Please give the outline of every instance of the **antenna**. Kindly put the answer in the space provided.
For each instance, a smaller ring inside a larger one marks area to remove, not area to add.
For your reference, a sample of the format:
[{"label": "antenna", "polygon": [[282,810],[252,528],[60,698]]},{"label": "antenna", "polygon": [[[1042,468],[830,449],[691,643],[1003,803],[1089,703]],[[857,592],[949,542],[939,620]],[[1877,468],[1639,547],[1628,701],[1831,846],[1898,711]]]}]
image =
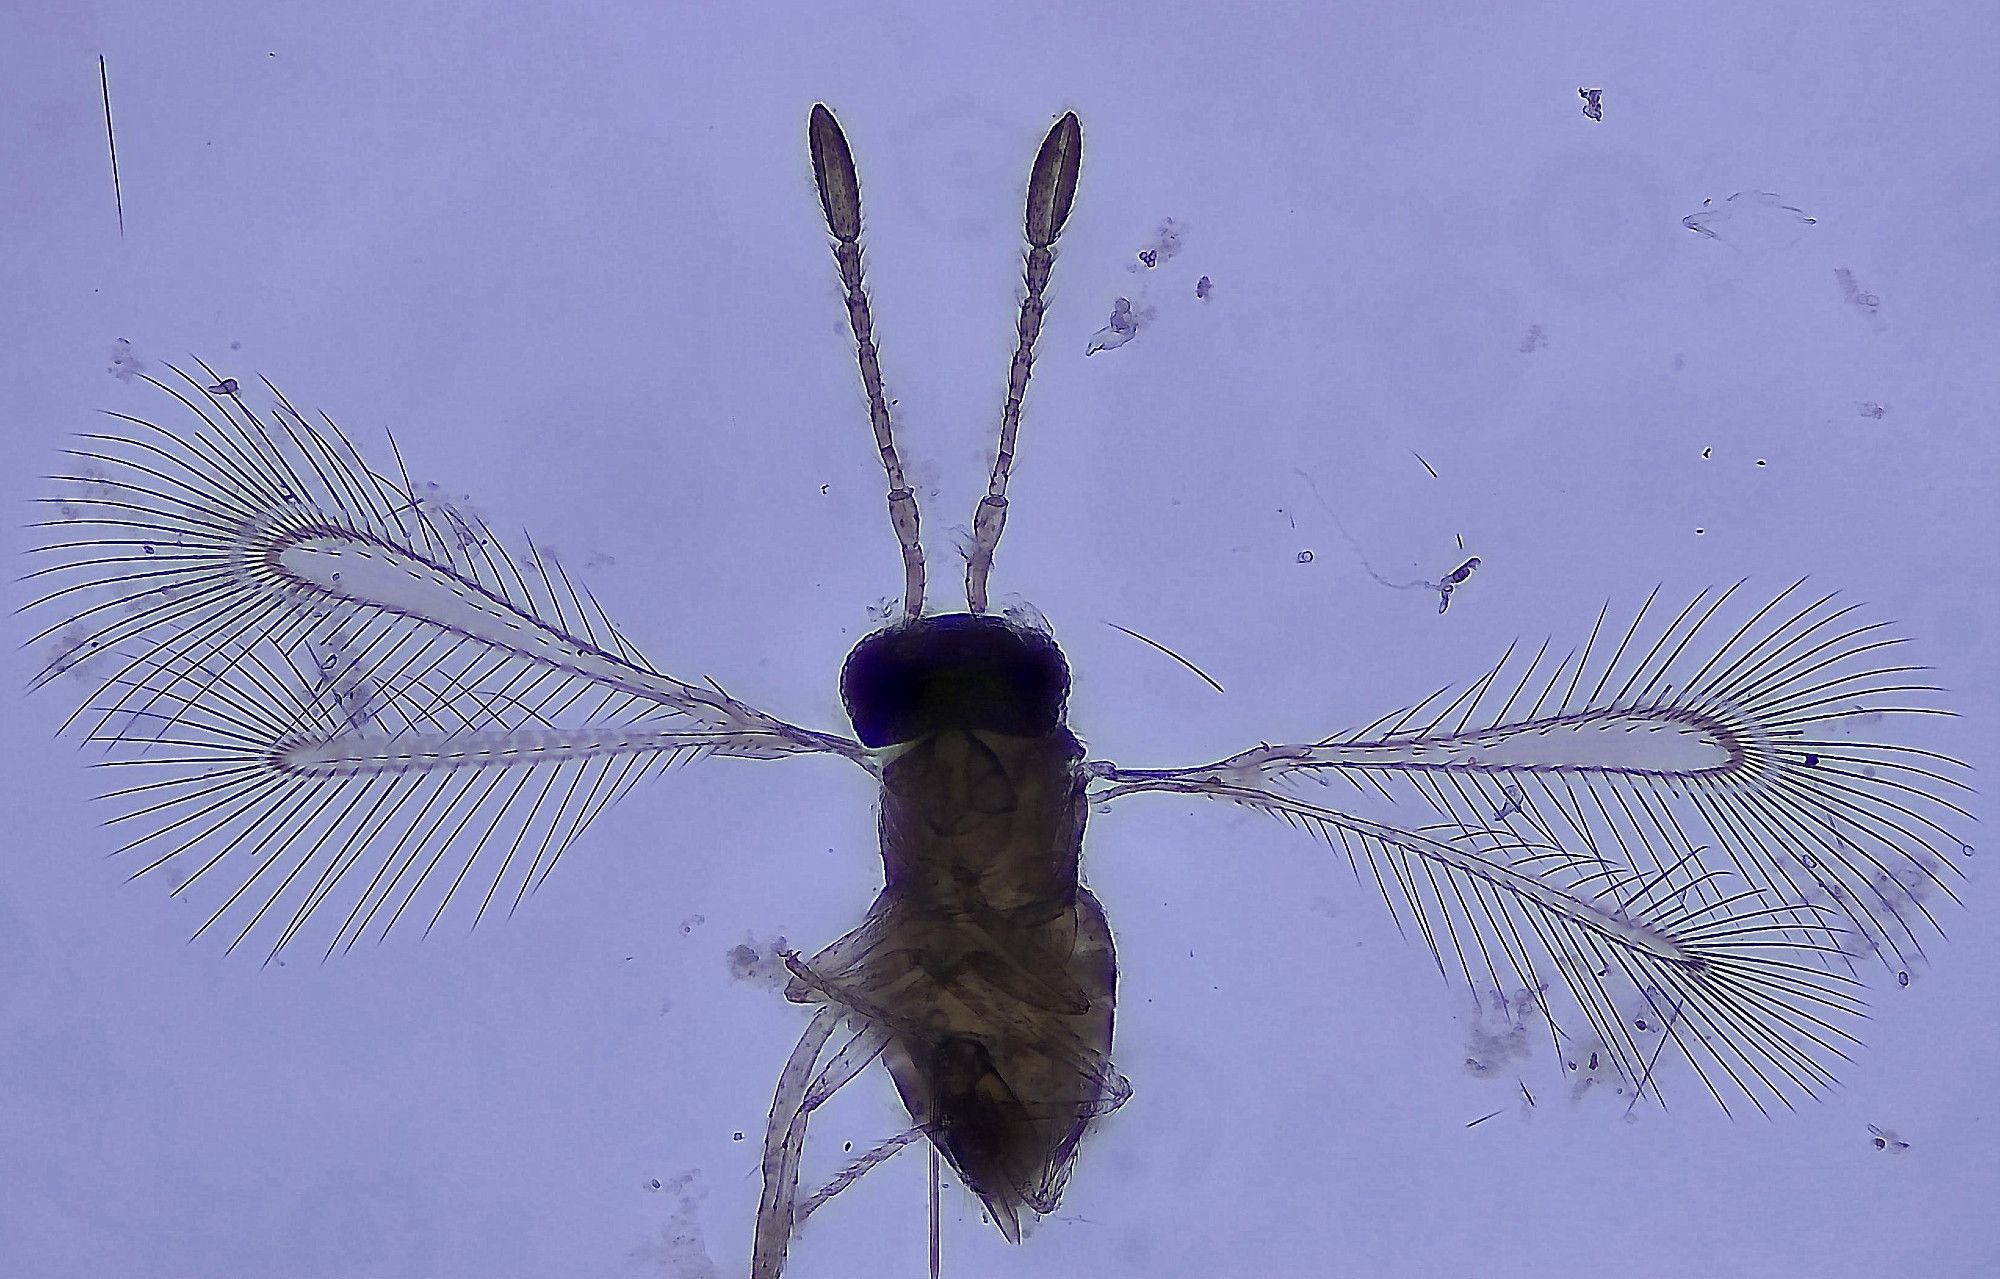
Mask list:
[{"label": "antenna", "polygon": [[995,459],[986,494],[975,510],[972,548],[967,561],[966,588],[969,611],[985,613],[988,603],[987,582],[994,554],[1006,521],[1006,493],[1014,459],[1021,408],[1032,366],[1034,345],[1041,328],[1045,305],[1044,295],[1054,260],[1053,249],[1072,207],[1079,172],[1081,143],[1080,124],[1074,112],[1068,112],[1052,127],[1041,147],[1032,170],[1025,213],[1025,235],[1028,243],[1024,275],[1027,290],[1020,305],[1017,348],[1011,366]]},{"label": "antenna", "polygon": [[921,614],[925,584],[924,558],[919,540],[919,517],[914,493],[906,481],[896,447],[863,278],[859,187],[850,149],[836,118],[824,104],[816,104],[810,115],[809,140],[814,171],[843,286],[874,434],[888,483],[887,502],[892,526],[898,539],[905,567],[904,613],[912,618]]}]

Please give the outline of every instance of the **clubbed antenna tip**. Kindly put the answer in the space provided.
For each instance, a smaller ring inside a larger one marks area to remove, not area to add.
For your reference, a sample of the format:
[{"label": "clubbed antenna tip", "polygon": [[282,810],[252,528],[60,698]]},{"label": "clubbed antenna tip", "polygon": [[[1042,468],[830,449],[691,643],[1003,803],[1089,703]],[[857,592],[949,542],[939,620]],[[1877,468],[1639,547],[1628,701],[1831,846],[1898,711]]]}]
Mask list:
[{"label": "clubbed antenna tip", "polygon": [[1032,173],[1026,211],[1026,236],[1031,246],[1041,248],[1051,247],[1061,233],[1073,203],[1079,174],[1081,147],[1080,121],[1074,112],[1067,112],[1051,129],[1040,149]]}]

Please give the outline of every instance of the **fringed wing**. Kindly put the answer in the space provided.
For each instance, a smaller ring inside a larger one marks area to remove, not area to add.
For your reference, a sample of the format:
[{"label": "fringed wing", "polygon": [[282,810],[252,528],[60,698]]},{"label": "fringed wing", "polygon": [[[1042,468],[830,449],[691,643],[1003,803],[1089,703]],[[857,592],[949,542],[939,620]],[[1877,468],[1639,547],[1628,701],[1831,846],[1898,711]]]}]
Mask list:
[{"label": "fringed wing", "polygon": [[338,918],[328,951],[393,926],[422,898],[428,927],[457,896],[516,905],[591,821],[646,773],[708,754],[761,759],[828,751],[866,762],[857,743],[791,725],[653,667],[560,567],[531,548],[516,558],[475,516],[371,470],[331,421],[311,422],[282,398],[262,416],[204,366],[207,378],[155,383],[190,412],[171,427],[117,414],[117,430],[81,436],[63,495],[47,499],[33,612],[47,621],[32,643],[54,646],[37,687],[74,671],[96,689],[65,725],[106,746],[123,851],[147,857],[138,875],[171,865],[177,893],[209,891],[217,902],[203,929],[234,927],[233,947],[262,925],[274,929],[274,956],[314,917]]},{"label": "fringed wing", "polygon": [[[1941,933],[1928,899],[1955,896],[1964,765],[1882,732],[1894,720],[1947,713],[1923,704],[1936,690],[1898,658],[1903,640],[1800,582],[1738,624],[1725,624],[1737,588],[1699,597],[1662,626],[1651,599],[1621,634],[1599,621],[1583,648],[1564,659],[1507,657],[1454,698],[1442,693],[1353,733],[1303,745],[1259,747],[1197,769],[1140,770],[1097,764],[1095,801],[1159,790],[1208,795],[1271,813],[1339,847],[1373,879],[1397,922],[1421,935],[1442,968],[1479,992],[1525,990],[1549,1017],[1565,1061],[1609,1066],[1634,1095],[1660,1095],[1654,1067],[1662,1051],[1688,1059],[1719,1104],[1742,1095],[1761,1109],[1830,1087],[1865,1012],[1854,959],[1873,953],[1904,981],[1928,934]],[[1350,786],[1396,807],[1377,821],[1294,793],[1300,779]],[[1566,992],[1571,1009],[1551,1007],[1548,993]]]}]

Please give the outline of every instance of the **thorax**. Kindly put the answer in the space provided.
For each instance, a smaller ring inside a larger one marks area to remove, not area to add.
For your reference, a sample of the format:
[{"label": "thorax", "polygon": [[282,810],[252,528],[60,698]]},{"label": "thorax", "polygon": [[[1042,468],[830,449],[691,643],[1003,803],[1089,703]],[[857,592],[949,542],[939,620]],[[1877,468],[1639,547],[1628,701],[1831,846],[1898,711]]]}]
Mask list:
[{"label": "thorax", "polygon": [[879,830],[887,889],[915,907],[1015,918],[1032,927],[1036,916],[1066,908],[1074,896],[1086,814],[1080,745],[1066,727],[1027,737],[973,728],[947,728],[926,734],[899,750],[883,769]]}]

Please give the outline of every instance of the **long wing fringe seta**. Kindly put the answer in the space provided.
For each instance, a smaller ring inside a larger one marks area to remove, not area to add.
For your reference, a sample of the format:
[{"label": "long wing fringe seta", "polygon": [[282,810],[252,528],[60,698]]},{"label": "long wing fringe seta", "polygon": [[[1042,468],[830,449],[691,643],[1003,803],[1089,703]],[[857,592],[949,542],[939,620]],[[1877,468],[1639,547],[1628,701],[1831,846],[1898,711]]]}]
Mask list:
[{"label": "long wing fringe seta", "polygon": [[95,679],[96,691],[64,725],[107,748],[122,851],[146,857],[135,876],[167,870],[178,894],[209,891],[219,900],[199,932],[234,927],[231,949],[261,927],[276,930],[271,957],[296,941],[311,918],[339,915],[327,953],[393,927],[423,897],[428,929],[458,896],[476,896],[478,919],[501,900],[514,907],[592,820],[648,773],[708,755],[763,759],[827,751],[867,764],[867,752],[853,741],[800,728],[654,668],[560,567],[527,544],[517,557],[472,514],[419,496],[407,480],[373,473],[330,418],[314,424],[276,393],[276,410],[262,417],[203,365],[207,377],[155,383],[192,415],[173,429],[117,414],[118,431],[81,436],[64,496],[45,499],[42,592],[27,609],[51,620],[29,643],[55,646],[37,686],[73,670]]},{"label": "long wing fringe seta", "polygon": [[[1954,798],[1969,791],[1957,760],[1871,736],[1888,718],[1947,714],[1921,703],[1936,688],[1913,680],[1923,669],[1894,659],[1904,641],[1800,581],[1733,626],[1724,623],[1741,585],[1699,597],[1658,626],[1657,590],[1620,635],[1599,619],[1583,649],[1551,662],[1547,645],[1525,662],[1508,656],[1451,699],[1443,691],[1352,733],[1304,745],[1260,746],[1199,768],[1147,770],[1093,762],[1093,803],[1159,790],[1212,797],[1269,813],[1344,851],[1357,877],[1370,878],[1399,927],[1420,937],[1447,978],[1460,978],[1477,997],[1524,994],[1573,1068],[1607,1066],[1630,1097],[1663,1099],[1656,1068],[1662,1053],[1686,1058],[1718,1105],[1742,1097],[1761,1110],[1830,1089],[1865,1016],[1857,959],[1872,954],[1903,978],[1939,926],[1926,898],[1954,898],[1961,844],[1948,823],[1972,819]],[[1398,820],[1376,820],[1298,796],[1296,782],[1349,783],[1358,795],[1383,801]],[[1413,806],[1426,816],[1415,828],[1399,818]]]},{"label": "long wing fringe seta", "polygon": [[[96,687],[68,725],[106,748],[121,849],[214,905],[201,931],[230,930],[232,948],[261,930],[274,956],[326,918],[329,953],[413,918],[433,926],[455,899],[515,906],[596,816],[649,773],[706,756],[840,755],[872,770],[875,756],[851,740],[799,727],[656,669],[557,564],[532,550],[513,555],[474,517],[371,470],[330,420],[310,421],[284,400],[260,416],[205,368],[158,385],[191,414],[177,430],[121,415],[118,430],[82,436],[64,495],[46,500],[36,643],[54,652],[37,684],[75,672]],[[1954,897],[1963,765],[1880,735],[1880,724],[1941,712],[1889,628],[1800,583],[1752,609],[1734,586],[1671,612],[1650,599],[1623,631],[1599,621],[1577,653],[1504,659],[1455,696],[1443,692],[1355,732],[1297,746],[1262,746],[1195,769],[1134,769],[1090,763],[1093,804],[1153,790],[1208,796],[1268,812],[1340,849],[1444,970],[1480,995],[1525,993],[1567,1060],[1603,1059],[1631,1096],[1660,1095],[1659,1058],[1686,1057],[1717,1103],[1785,1104],[1829,1089],[1865,1015],[1858,959],[1905,972],[1939,928],[1929,900]],[[1347,785],[1374,816],[1301,795],[1303,781]]]}]

